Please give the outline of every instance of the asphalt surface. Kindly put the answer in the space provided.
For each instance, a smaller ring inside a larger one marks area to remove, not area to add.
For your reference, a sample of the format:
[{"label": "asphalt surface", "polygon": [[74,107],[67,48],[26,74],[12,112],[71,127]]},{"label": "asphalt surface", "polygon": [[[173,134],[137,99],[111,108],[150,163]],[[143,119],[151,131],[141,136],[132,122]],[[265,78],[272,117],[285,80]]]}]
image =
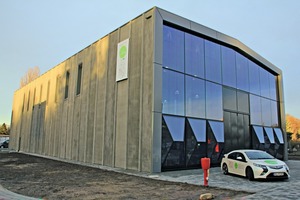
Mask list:
[{"label": "asphalt surface", "polygon": [[[219,167],[215,168],[211,168],[209,174],[209,187],[214,187],[227,189],[239,191],[244,191],[254,193],[245,197],[242,199],[249,200],[253,200],[262,199],[266,200],[287,199],[300,199],[300,161],[290,160],[286,162],[290,169],[290,174],[291,176],[289,180],[281,181],[249,181],[248,179],[241,177],[229,175],[223,175]],[[145,177],[154,179],[193,184],[198,185],[203,185],[203,173],[202,169],[188,170],[166,172],[150,174],[137,172],[129,172],[125,170],[119,169],[109,168],[109,170],[116,171],[132,175]],[[15,200],[20,199],[29,200],[33,200],[34,198],[27,197],[13,193],[0,186],[0,200]],[[99,167],[104,169],[108,169],[108,167]]]}]

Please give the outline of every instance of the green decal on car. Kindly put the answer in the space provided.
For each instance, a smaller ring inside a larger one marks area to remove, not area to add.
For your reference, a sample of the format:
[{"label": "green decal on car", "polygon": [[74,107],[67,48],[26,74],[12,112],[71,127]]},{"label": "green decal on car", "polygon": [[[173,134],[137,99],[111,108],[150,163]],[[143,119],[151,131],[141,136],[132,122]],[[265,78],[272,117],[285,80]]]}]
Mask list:
[{"label": "green decal on car", "polygon": [[278,164],[276,160],[266,160],[265,163],[270,164]]},{"label": "green decal on car", "polygon": [[235,163],[234,166],[236,170],[238,167],[238,163]]}]

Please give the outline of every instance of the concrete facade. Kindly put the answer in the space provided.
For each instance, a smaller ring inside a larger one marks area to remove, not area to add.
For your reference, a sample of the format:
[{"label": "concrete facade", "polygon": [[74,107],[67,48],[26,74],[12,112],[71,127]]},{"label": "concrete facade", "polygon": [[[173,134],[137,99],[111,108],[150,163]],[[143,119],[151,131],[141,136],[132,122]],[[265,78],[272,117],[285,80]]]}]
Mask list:
[{"label": "concrete facade", "polygon": [[[22,88],[15,92],[13,105],[10,147],[16,150],[44,155],[58,158],[139,171],[152,172],[161,172],[162,107],[162,67],[163,23],[171,23],[191,31],[196,32],[217,41],[231,45],[236,49],[248,55],[278,74],[281,128],[285,128],[284,106],[281,70],[276,67],[235,39],[191,21],[158,8],[154,7],[64,61]],[[128,79],[116,82],[116,67],[117,47],[118,43],[129,38],[129,44]],[[79,95],[76,95],[78,67],[82,63],[81,91]],[[67,77],[69,73],[68,90],[68,98],[65,97]]]}]

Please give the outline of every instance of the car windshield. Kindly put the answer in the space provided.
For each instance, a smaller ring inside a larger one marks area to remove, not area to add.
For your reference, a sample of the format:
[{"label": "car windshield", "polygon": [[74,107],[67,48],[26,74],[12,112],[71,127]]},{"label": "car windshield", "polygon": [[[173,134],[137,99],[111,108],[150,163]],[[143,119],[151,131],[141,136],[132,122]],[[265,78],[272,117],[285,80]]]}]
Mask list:
[{"label": "car windshield", "polygon": [[260,152],[252,151],[248,151],[250,152],[245,152],[247,156],[250,160],[265,159],[274,159],[274,157],[269,154],[265,152]]}]

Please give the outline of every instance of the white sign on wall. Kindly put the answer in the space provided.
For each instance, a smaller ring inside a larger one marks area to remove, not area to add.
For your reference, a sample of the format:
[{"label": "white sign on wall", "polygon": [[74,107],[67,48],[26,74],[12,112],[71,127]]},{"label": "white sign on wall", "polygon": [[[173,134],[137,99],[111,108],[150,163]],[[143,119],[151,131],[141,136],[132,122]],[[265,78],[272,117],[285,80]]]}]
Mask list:
[{"label": "white sign on wall", "polygon": [[116,81],[120,81],[128,78],[128,62],[129,44],[129,38],[119,43],[118,44],[117,57],[116,74]]}]

